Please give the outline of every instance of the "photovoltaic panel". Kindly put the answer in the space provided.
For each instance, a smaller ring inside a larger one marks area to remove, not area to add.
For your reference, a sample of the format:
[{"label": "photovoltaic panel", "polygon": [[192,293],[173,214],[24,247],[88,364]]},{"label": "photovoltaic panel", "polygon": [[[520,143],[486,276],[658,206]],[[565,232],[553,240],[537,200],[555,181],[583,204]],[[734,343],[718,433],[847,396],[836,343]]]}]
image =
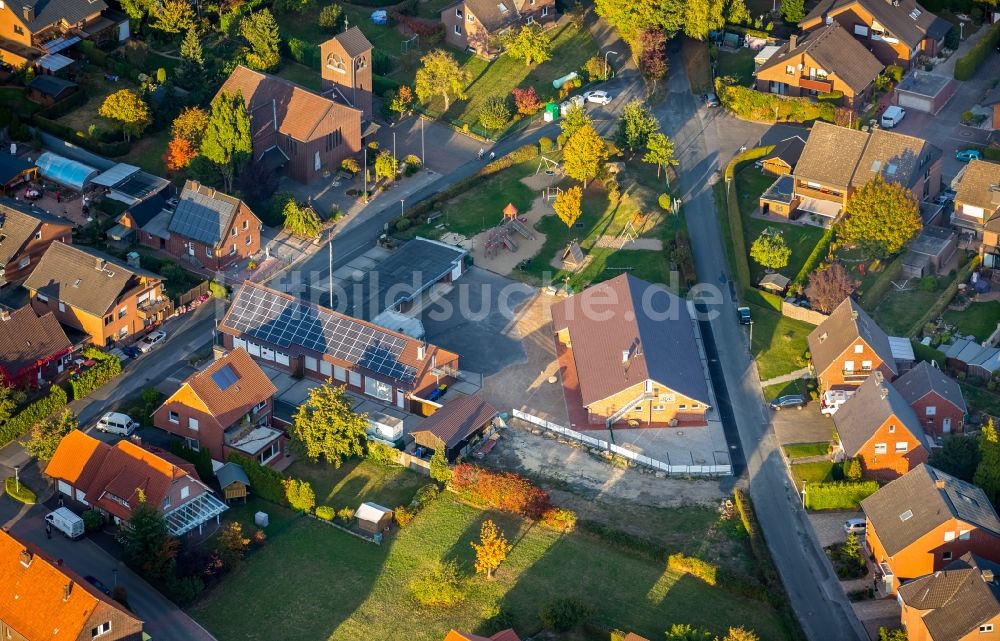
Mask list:
[{"label": "photovoltaic panel", "polygon": [[407,383],[414,382],[417,369],[398,361],[407,343],[404,338],[387,333],[326,309],[293,300],[273,292],[248,285],[243,287],[236,296],[225,321],[226,325],[247,336],[284,348],[294,345],[310,351],[327,354],[339,360],[354,364],[387,377]]}]

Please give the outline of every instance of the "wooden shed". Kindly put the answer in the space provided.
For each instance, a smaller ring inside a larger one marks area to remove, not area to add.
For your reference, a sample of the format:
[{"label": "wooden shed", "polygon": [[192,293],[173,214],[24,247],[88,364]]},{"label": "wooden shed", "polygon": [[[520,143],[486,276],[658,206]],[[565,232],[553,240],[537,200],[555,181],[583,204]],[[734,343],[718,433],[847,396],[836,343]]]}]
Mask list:
[{"label": "wooden shed", "polygon": [[454,461],[459,456],[467,453],[469,446],[479,441],[498,416],[498,412],[493,406],[477,394],[458,398],[450,401],[421,423],[411,433],[417,445],[444,454],[449,462]]},{"label": "wooden shed", "polygon": [[373,534],[387,531],[392,523],[393,515],[392,510],[371,502],[365,502],[356,510],[355,515],[359,529],[365,532]]},{"label": "wooden shed", "polygon": [[218,481],[225,500],[228,504],[231,500],[242,499],[245,503],[249,492],[250,483],[247,475],[243,468],[238,464],[233,462],[229,462],[220,467],[216,472],[216,477]]}]

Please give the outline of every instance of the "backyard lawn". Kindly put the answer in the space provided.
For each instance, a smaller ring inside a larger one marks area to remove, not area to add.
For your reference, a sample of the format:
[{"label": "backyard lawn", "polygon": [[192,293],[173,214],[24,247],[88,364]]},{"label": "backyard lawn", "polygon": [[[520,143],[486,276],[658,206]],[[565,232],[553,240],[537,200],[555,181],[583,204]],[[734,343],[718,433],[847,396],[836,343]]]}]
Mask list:
[{"label": "backyard lawn", "polygon": [[287,472],[288,476],[309,481],[315,493],[317,505],[328,505],[338,510],[344,507],[355,509],[363,502],[370,501],[392,508],[401,505],[408,505],[419,488],[430,481],[425,477],[400,466],[384,466],[362,459],[346,460],[339,469],[324,463],[312,463],[307,460],[298,460],[290,466]]},{"label": "backyard lawn", "polygon": [[276,73],[278,76],[311,90],[318,91],[321,89],[321,76],[320,72],[302,64],[288,60],[283,60],[280,68]]},{"label": "backyard lawn", "polygon": [[[593,606],[595,624],[604,629],[627,628],[650,638],[660,638],[671,622],[686,622],[722,635],[728,626],[741,625],[754,629],[762,639],[777,640],[788,638],[771,607],[710,585],[690,575],[664,571],[664,565],[582,532],[560,534],[508,515],[488,514],[445,495],[420,513],[408,527],[392,535],[379,547],[306,517],[289,522],[286,530],[270,535],[265,547],[201,598],[189,612],[221,641],[270,641],[279,627],[282,640],[299,641],[374,639],[405,639],[415,641],[440,641],[451,628],[489,634],[500,627],[513,626],[523,638],[540,631],[539,608],[557,597],[576,597]],[[415,579],[427,575],[440,560],[453,560],[459,564],[464,600],[452,607],[421,607],[407,586]],[[492,582],[473,574],[473,551],[469,544],[478,537],[480,523],[488,516],[496,521],[514,547]],[[687,536],[697,539],[704,532],[687,530]],[[613,596],[609,596],[608,577],[614,577]],[[574,639],[583,637],[563,636],[551,638]]]},{"label": "backyard lawn", "polygon": [[734,52],[727,49],[719,48],[717,58],[716,77],[733,76],[738,80],[738,84],[746,86],[752,85],[755,66],[754,60],[755,52],[748,48],[740,48]]},{"label": "backyard lawn", "polygon": [[171,137],[170,128],[165,128],[157,133],[146,134],[141,138],[133,142],[129,151],[120,161],[138,166],[144,170],[159,176],[164,172],[164,156]]},{"label": "backyard lawn", "polygon": [[82,90],[87,91],[88,99],[84,104],[59,117],[58,122],[86,135],[89,128],[93,125],[102,130],[107,131],[119,129],[118,125],[114,124],[98,115],[98,111],[107,96],[121,89],[130,89],[134,90],[138,87],[123,78],[116,82],[111,82],[105,79],[102,71],[93,71],[85,74],[80,82]]},{"label": "backyard lawn", "polygon": [[803,482],[810,483],[817,483],[841,480],[842,475],[840,465],[829,461],[823,461],[819,462],[794,464],[790,466],[793,477],[796,481],[796,487],[801,490]]},{"label": "backyard lawn", "polygon": [[751,350],[757,362],[760,379],[763,381],[801,369],[804,365],[797,362],[804,354],[807,349],[807,337],[815,327],[804,322],[785,317],[773,310],[757,306],[751,306],[754,323]]},{"label": "backyard lawn", "polygon": [[[400,44],[405,38],[397,29],[394,21],[390,19],[390,25],[376,25],[371,20],[371,13],[378,8],[346,4],[341,4],[348,26],[358,26],[374,47],[391,56],[398,56],[400,52]],[[320,26],[318,18],[321,7],[326,5],[321,5],[316,8],[299,14],[294,12],[276,12],[276,17],[282,39],[286,41],[292,38],[297,38],[318,46],[335,35]]]},{"label": "backyard lawn", "polygon": [[894,286],[890,287],[874,310],[873,318],[887,334],[895,336],[907,336],[914,325],[938,299],[942,294],[940,289],[929,292],[916,287],[912,280],[910,284],[911,289],[902,292]]},{"label": "backyard lawn", "polygon": [[828,454],[831,446],[829,442],[817,442],[815,443],[810,443],[794,444],[783,446],[784,453],[790,459],[796,459],[807,458],[817,456],[824,456]]},{"label": "backyard lawn", "polygon": [[944,321],[948,324],[955,325],[961,334],[975,336],[977,341],[984,341],[997,329],[997,325],[1000,320],[1000,301],[993,300],[985,302],[973,302],[966,310],[960,311],[949,310],[944,313]]}]

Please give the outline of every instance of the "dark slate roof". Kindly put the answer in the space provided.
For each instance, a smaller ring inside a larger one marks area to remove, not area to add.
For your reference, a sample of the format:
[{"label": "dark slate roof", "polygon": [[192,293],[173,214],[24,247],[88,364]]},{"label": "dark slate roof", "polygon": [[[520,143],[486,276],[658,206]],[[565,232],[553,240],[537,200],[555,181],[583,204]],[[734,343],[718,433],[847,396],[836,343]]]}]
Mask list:
[{"label": "dark slate roof", "polygon": [[783,203],[790,204],[793,199],[794,193],[794,178],[789,173],[778,177],[766,191],[762,194],[761,199],[764,200]]},{"label": "dark slate roof", "polygon": [[[494,31],[516,22],[520,17],[514,0],[465,0],[466,9],[471,11],[479,22],[489,31]],[[501,6],[506,7],[506,11],[502,11]]]},{"label": "dark slate roof", "polygon": [[794,173],[797,178],[844,187],[849,186],[859,159],[863,153],[869,136],[864,132],[817,121],[812,128],[795,169]]},{"label": "dark slate roof", "polygon": [[79,22],[96,12],[101,12],[109,7],[103,0],[19,0],[21,1],[9,6],[9,10],[14,11],[19,17],[23,16],[17,5],[33,8],[34,18],[27,25],[32,32],[38,32],[62,20],[70,24]]},{"label": "dark slate roof", "polygon": [[497,417],[499,413],[491,404],[478,395],[471,395],[462,397],[446,403],[429,417],[424,420],[412,433],[428,432],[440,439],[444,443],[446,448],[451,448],[458,444],[486,423]]},{"label": "dark slate roof", "polygon": [[52,215],[23,201],[17,201],[7,198],[0,198],[0,267],[4,266],[16,258],[27,242],[36,232],[43,223],[55,225],[62,225],[72,229],[72,222],[67,219]]},{"label": "dark slate roof", "polygon": [[[142,276],[156,280],[162,279],[152,272],[129,266],[106,254],[93,250],[58,242],[50,245],[36,267],[25,281],[24,287],[60,301],[97,316],[103,316],[133,284],[135,277]],[[99,261],[103,261],[102,267],[98,269]]]},{"label": "dark slate roof", "polygon": [[832,362],[861,337],[894,373],[898,371],[892,353],[888,336],[862,308],[856,301],[848,297],[825,320],[810,333],[808,340],[812,360],[817,372],[824,372]]},{"label": "dark slate roof", "polygon": [[349,57],[354,58],[367,52],[372,49],[372,45],[360,29],[355,25],[345,31],[335,36],[335,38],[341,45]]},{"label": "dark slate roof", "polygon": [[925,434],[913,409],[896,389],[884,379],[880,371],[875,371],[858,389],[855,395],[846,402],[833,416],[836,429],[846,456],[855,456],[873,436],[878,429],[889,420],[894,417],[901,427],[909,431],[922,446],[925,442]]},{"label": "dark slate roof", "polygon": [[804,22],[809,22],[851,7],[856,4],[869,13],[892,34],[908,45],[911,49],[917,46],[925,36],[939,41],[945,36],[950,28],[950,24],[921,6],[914,0],[899,0],[892,2],[885,0],[821,0],[806,17]]},{"label": "dark slate roof", "polygon": [[871,84],[885,67],[863,44],[850,35],[838,22],[834,22],[809,33],[799,40],[795,49],[790,49],[790,43],[785,44],[757,71],[778,67],[782,68],[791,62],[798,64],[802,55],[808,55],[830,74],[836,76],[856,93],[860,93]]},{"label": "dark slate roof", "polygon": [[14,375],[40,361],[70,350],[73,346],[55,316],[50,311],[39,318],[29,304],[10,313],[5,320],[0,317],[0,363],[9,374]]},{"label": "dark slate roof", "polygon": [[180,193],[178,204],[168,226],[170,232],[215,247],[222,241],[240,205],[241,200],[189,179]]},{"label": "dark slate roof", "polygon": [[[660,285],[651,284],[627,273],[589,288],[551,307],[555,331],[568,328],[584,406],[591,405],[650,378],[676,392],[707,405],[710,401],[701,355],[686,302]],[[626,351],[629,355],[626,363],[622,356]]]},{"label": "dark slate roof", "polygon": [[148,198],[137,203],[129,208],[128,212],[137,227],[141,228],[150,222],[155,216],[168,207],[168,201],[172,196],[172,190],[168,188],[156,193]]},{"label": "dark slate roof", "polygon": [[922,361],[910,370],[891,383],[911,406],[929,393],[935,392],[959,408],[963,413],[968,410],[960,388],[957,382],[926,361]]},{"label": "dark slate roof", "polygon": [[[1000,537],[1000,519],[983,490],[975,486],[925,464],[921,464],[903,476],[890,482],[874,494],[862,501],[861,506],[889,557],[893,556],[952,518],[983,529]],[[941,481],[944,487],[938,489],[936,481]],[[846,407],[846,403],[835,415],[836,416]]]},{"label": "dark slate roof", "polygon": [[29,84],[27,88],[32,89],[49,96],[55,97],[65,90],[78,87],[77,83],[48,74],[37,75]]},{"label": "dark slate roof", "polygon": [[237,463],[231,461],[226,463],[216,471],[215,475],[219,483],[220,488],[224,489],[236,482],[240,482],[249,487],[250,482],[246,473],[242,467]]},{"label": "dark slate roof", "polygon": [[975,555],[970,552],[949,564],[943,570],[918,578],[899,587],[898,594],[904,605],[920,610],[931,610],[921,618],[933,641],[959,641],[979,631],[979,626],[1000,615],[1000,565]]},{"label": "dark slate roof", "polygon": [[7,153],[0,152],[0,183],[7,183],[23,172],[37,166],[33,163]]},{"label": "dark slate roof", "polygon": [[765,160],[764,161],[777,158],[783,161],[791,167],[795,167],[800,157],[806,141],[800,136],[792,136],[778,142],[772,152],[761,160]]}]

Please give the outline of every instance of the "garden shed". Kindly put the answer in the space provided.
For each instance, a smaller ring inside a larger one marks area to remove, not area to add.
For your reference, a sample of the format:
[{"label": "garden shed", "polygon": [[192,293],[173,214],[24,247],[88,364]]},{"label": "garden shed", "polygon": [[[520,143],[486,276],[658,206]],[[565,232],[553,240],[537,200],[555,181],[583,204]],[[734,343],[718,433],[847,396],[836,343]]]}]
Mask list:
[{"label": "garden shed", "polygon": [[790,282],[789,278],[778,273],[771,273],[766,275],[760,280],[759,285],[760,288],[779,295],[783,295],[787,288]]},{"label": "garden shed", "polygon": [[35,164],[13,155],[6,153],[0,153],[0,182],[4,190],[9,190],[21,184],[35,179],[38,174],[38,169]]},{"label": "garden shed", "polygon": [[387,531],[391,524],[393,516],[392,510],[372,502],[365,502],[359,506],[355,513],[359,529],[365,532],[373,534],[379,533]]},{"label": "garden shed", "polygon": [[242,499],[245,503],[249,492],[250,483],[246,473],[240,465],[234,462],[227,462],[216,471],[216,477],[218,481],[226,503],[236,499]]},{"label": "garden shed", "polygon": [[476,394],[455,399],[447,403],[426,419],[411,433],[417,445],[443,454],[450,461],[467,452],[469,447],[484,437],[498,415],[498,411],[489,403]]}]

